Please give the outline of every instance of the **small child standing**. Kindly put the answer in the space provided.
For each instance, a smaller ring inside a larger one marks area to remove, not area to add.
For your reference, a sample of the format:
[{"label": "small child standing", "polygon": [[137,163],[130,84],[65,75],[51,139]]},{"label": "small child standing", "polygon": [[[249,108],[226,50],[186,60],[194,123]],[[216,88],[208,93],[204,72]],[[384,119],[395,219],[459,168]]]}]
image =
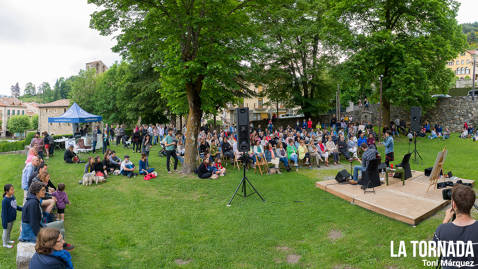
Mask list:
[{"label": "small child standing", "polygon": [[22,207],[18,206],[14,194],[14,188],[12,184],[6,184],[4,187],[4,191],[2,205],[2,210],[1,215],[2,219],[3,233],[2,237],[3,243],[3,247],[8,248],[12,248],[15,242],[10,240],[10,236],[13,225],[13,223],[16,219],[17,211],[22,211]]},{"label": "small child standing", "polygon": [[64,211],[66,207],[66,204],[70,204],[67,194],[64,192],[65,188],[65,184],[61,183],[59,184],[58,185],[58,190],[53,193],[52,196],[56,197],[57,201],[56,203],[59,216],[59,220],[64,221]]}]

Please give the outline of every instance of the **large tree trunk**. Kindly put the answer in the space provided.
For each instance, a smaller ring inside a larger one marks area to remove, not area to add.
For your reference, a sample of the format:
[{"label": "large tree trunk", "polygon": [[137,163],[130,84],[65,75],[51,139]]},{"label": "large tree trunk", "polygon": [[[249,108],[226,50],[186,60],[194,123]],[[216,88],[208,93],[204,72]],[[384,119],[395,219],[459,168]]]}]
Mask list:
[{"label": "large tree trunk", "polygon": [[186,133],[185,153],[184,160],[183,173],[193,173],[197,165],[196,161],[198,156],[198,143],[197,139],[199,132],[201,121],[202,112],[201,109],[200,91],[202,87],[202,78],[195,80],[195,82],[186,84],[186,90],[188,101],[189,107],[189,111],[187,119],[186,128],[187,128]]}]

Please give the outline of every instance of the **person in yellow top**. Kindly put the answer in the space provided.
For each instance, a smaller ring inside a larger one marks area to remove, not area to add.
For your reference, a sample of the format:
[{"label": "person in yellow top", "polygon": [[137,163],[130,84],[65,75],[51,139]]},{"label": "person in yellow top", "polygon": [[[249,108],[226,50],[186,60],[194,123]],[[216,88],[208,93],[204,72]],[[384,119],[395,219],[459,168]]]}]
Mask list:
[{"label": "person in yellow top", "polygon": [[298,148],[298,152],[299,160],[304,160],[305,162],[304,164],[309,166],[310,168],[310,155],[308,151],[307,147],[305,144],[304,140],[300,140],[300,143]]}]

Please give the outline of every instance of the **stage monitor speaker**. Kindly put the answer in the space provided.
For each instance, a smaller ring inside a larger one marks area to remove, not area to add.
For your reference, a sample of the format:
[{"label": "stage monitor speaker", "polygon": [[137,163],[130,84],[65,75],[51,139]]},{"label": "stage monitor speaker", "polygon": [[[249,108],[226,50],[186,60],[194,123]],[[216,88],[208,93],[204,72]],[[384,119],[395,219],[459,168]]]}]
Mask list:
[{"label": "stage monitor speaker", "polygon": [[238,142],[238,151],[241,152],[248,152],[250,149],[250,141],[249,120],[249,108],[245,107],[247,108],[236,108],[237,120]]},{"label": "stage monitor speaker", "polygon": [[335,178],[338,183],[345,183],[351,176],[347,170],[345,169],[344,169],[339,172],[338,173]]},{"label": "stage monitor speaker", "polygon": [[413,106],[415,107],[411,107],[411,113],[410,111],[411,117],[411,130],[414,132],[420,132],[421,128],[421,107],[419,107]]}]

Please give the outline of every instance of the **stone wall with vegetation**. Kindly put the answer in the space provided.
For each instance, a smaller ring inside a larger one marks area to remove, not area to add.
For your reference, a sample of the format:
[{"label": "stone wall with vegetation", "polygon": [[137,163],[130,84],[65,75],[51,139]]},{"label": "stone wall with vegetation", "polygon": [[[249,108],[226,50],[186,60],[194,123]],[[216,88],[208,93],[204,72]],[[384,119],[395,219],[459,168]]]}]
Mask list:
[{"label": "stone wall with vegetation", "polygon": [[[478,97],[473,101],[471,97],[465,96],[458,96],[449,98],[438,98],[434,107],[422,112],[422,124],[427,120],[431,123],[432,127],[436,122],[444,128],[448,128],[453,132],[461,132],[464,122],[474,127],[478,127]],[[354,122],[363,123],[371,122],[377,126],[379,122],[378,104],[374,104],[365,109],[364,107],[342,114],[349,117],[351,116]],[[409,127],[410,123],[410,110],[392,106],[391,111],[391,120],[399,118],[405,121]],[[297,119],[302,123],[303,118],[290,118],[286,119],[275,119],[274,126],[280,126],[284,127],[289,126],[295,127]],[[312,118],[314,125],[318,122],[329,124],[332,115],[324,115]],[[263,130],[267,126],[268,120],[252,121],[255,128],[260,124]]]}]

